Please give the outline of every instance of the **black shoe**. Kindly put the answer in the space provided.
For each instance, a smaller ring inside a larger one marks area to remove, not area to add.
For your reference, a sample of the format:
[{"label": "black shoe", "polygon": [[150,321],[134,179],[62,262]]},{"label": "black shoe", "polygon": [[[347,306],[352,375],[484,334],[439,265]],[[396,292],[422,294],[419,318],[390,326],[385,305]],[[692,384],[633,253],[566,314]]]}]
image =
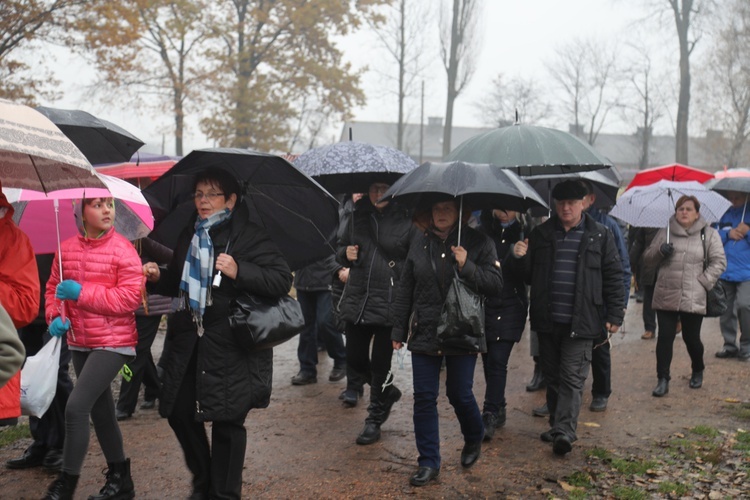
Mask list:
[{"label": "black shoe", "polygon": [[53,482],[49,487],[48,490],[42,500],[72,500],[78,482],[79,476],[70,475],[62,471],[59,476]]},{"label": "black shoe", "polygon": [[735,350],[730,350],[725,348],[720,351],[716,352],[715,355],[718,358],[724,359],[737,357],[738,355],[737,351]]},{"label": "black shoe", "polygon": [[461,465],[465,468],[471,467],[478,459],[481,453],[481,448],[482,440],[475,442],[467,442],[463,448],[461,455]]},{"label": "black shoe", "polygon": [[653,397],[662,397],[669,392],[669,381],[665,378],[659,378],[657,385],[652,392]]},{"label": "black shoe", "polygon": [[542,389],[546,387],[546,383],[545,381],[538,363],[535,363],[535,366],[533,376],[530,382],[526,386],[526,391],[530,392],[534,392]]},{"label": "black shoe", "polygon": [[354,389],[346,389],[342,391],[339,397],[342,401],[343,406],[350,408],[357,406],[359,400],[363,394],[363,390],[358,391]]},{"label": "black shoe", "polygon": [[334,367],[331,371],[329,375],[329,381],[334,382],[339,381],[346,377],[346,366],[341,367]]},{"label": "black shoe", "polygon": [[362,445],[367,445],[372,444],[379,440],[381,435],[380,425],[372,422],[366,422],[365,426],[361,432],[356,439],[356,443]]},{"label": "black shoe", "polygon": [[390,386],[389,390],[388,390],[381,396],[383,399],[383,414],[381,424],[386,422],[389,417],[392,408],[395,403],[399,401],[402,395],[401,391],[395,386]]},{"label": "black shoe", "polygon": [[117,421],[121,421],[126,420],[131,418],[132,414],[120,410],[116,410],[116,417]]},{"label": "black shoe", "polygon": [[554,442],[555,436],[552,432],[552,430],[549,430],[542,433],[541,432],[540,438],[543,442],[550,443]]},{"label": "black shoe", "polygon": [[140,409],[145,410],[147,410],[154,409],[156,405],[156,399],[152,399],[154,400],[144,400],[144,402],[140,405]]},{"label": "black shoe", "polygon": [[570,440],[567,436],[560,434],[555,437],[553,444],[553,451],[556,455],[563,456],[571,451],[572,451],[572,444]]},{"label": "black shoe", "polygon": [[536,408],[532,409],[532,413],[534,416],[541,417],[549,416],[550,413],[546,402],[543,406]]},{"label": "black shoe", "polygon": [[57,472],[61,472],[63,463],[63,457],[62,450],[53,448],[48,450],[43,460],[42,465],[46,470]]},{"label": "black shoe", "polygon": [[5,463],[8,469],[24,469],[42,466],[45,456],[45,452],[33,452],[27,449],[21,457],[9,460]]},{"label": "black shoe", "polygon": [[703,379],[703,371],[699,371],[701,372],[693,372],[690,379],[689,386],[690,388],[695,389],[702,387]]},{"label": "black shoe", "polygon": [[608,399],[607,397],[598,396],[593,398],[591,403],[588,409],[593,412],[603,412],[607,409]]},{"label": "black shoe", "polygon": [[317,383],[317,378],[315,374],[308,373],[300,371],[298,374],[293,377],[291,381],[292,385],[305,385]]},{"label": "black shoe", "polygon": [[424,467],[420,466],[417,471],[410,479],[410,484],[413,486],[420,487],[425,485],[432,480],[438,477],[439,473],[439,469],[428,467]]},{"label": "black shoe", "polygon": [[494,435],[497,425],[498,417],[493,413],[489,412],[485,412],[482,414],[482,418],[484,425],[484,441],[490,441]]},{"label": "black shoe", "polygon": [[108,467],[105,472],[106,478],[106,483],[101,489],[98,495],[89,496],[87,500],[128,500],[135,497],[135,492],[130,470],[130,460],[126,459],[124,462],[114,463],[108,463]]},{"label": "black shoe", "polygon": [[750,360],[750,353],[740,353],[739,355],[738,353],[737,359],[740,361],[746,361]]}]

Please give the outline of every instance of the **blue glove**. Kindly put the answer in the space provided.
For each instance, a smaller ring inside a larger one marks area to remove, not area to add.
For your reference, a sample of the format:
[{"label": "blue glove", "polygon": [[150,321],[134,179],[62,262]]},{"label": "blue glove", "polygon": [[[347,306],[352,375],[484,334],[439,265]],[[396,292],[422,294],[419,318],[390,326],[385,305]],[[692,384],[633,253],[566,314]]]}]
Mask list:
[{"label": "blue glove", "polygon": [[70,327],[70,321],[66,319],[64,323],[60,317],[56,317],[49,326],[48,330],[51,335],[55,337],[60,337],[68,331]]},{"label": "blue glove", "polygon": [[56,298],[62,300],[70,300],[77,301],[80,295],[82,287],[79,283],[73,280],[65,280],[58,284],[56,291]]}]

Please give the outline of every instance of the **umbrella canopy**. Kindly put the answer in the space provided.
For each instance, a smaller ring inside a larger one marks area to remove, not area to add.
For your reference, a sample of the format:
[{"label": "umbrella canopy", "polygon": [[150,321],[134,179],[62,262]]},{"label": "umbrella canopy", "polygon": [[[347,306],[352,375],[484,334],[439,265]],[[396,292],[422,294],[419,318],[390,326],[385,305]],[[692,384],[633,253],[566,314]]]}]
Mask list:
[{"label": "umbrella canopy", "polygon": [[612,174],[607,175],[606,172],[610,172],[614,169],[603,169],[601,170],[559,175],[546,175],[532,176],[524,178],[540,195],[544,199],[551,205],[551,192],[555,185],[559,182],[570,179],[584,179],[589,181],[593,185],[596,198],[594,206],[598,208],[608,208],[613,206],[616,202],[619,189],[619,183],[616,176]]},{"label": "umbrella canopy", "polygon": [[380,182],[391,185],[403,175],[417,167],[417,163],[407,155],[399,150],[387,146],[367,144],[355,141],[348,141],[312,149],[302,154],[293,161],[295,166],[316,180],[331,193],[366,193],[371,183]]},{"label": "umbrella canopy", "polygon": [[178,162],[183,157],[161,155],[138,152],[130,158],[130,161],[107,164],[93,165],[97,172],[109,175],[123,179],[134,179],[149,178],[153,180],[162,175]]},{"label": "umbrella canopy", "polygon": [[81,187],[105,187],[101,180],[97,177],[91,165],[78,149],[52,122],[39,112],[27,106],[0,99],[0,180],[3,186],[48,192],[56,190]]},{"label": "umbrella canopy", "polygon": [[81,151],[91,164],[95,164],[128,161],[137,150],[145,143],[122,128],[106,120],[98,118],[87,112],[80,110],[70,110],[45,107],[37,107],[36,109],[52,121]]},{"label": "umbrella canopy", "polygon": [[750,170],[744,169],[731,169],[717,173],[715,178],[707,180],[704,185],[710,189],[717,191],[733,191],[745,193],[750,193]]},{"label": "umbrella canopy", "polygon": [[515,124],[510,126],[497,129],[478,135],[463,142],[448,155],[447,161],[457,160],[476,163],[488,163],[505,168],[513,168],[517,174],[524,176],[562,174],[600,169],[613,166],[611,162],[586,143],[571,134],[559,130],[535,126]]},{"label": "umbrella canopy", "polygon": [[712,173],[699,169],[680,164],[672,164],[646,169],[638,172],[627,187],[626,191],[637,186],[643,186],[653,184],[661,180],[676,181],[696,181],[702,184],[715,176]]},{"label": "umbrella canopy", "polygon": [[485,208],[501,208],[522,212],[533,207],[547,207],[546,203],[528,183],[512,171],[494,165],[470,163],[455,161],[448,163],[438,163],[426,162],[401,178],[385,193],[382,199],[392,198],[403,203],[414,206],[427,206],[439,200],[445,200],[446,195],[458,198],[463,196],[463,201],[474,209]]},{"label": "umbrella canopy", "polygon": [[670,218],[675,212],[675,203],[682,195],[695,196],[701,203],[700,213],[708,223],[717,222],[731,205],[726,198],[695,181],[678,182],[662,180],[652,184],[633,188],[628,190],[621,196],[612,210],[610,215],[636,227],[650,227],[655,228],[666,227]]},{"label": "umbrella canopy", "polygon": [[[115,197],[115,229],[129,240],[133,240],[147,236],[153,228],[154,224],[151,210],[140,190],[131,184],[120,179],[100,174],[101,179],[108,188],[79,188],[54,191],[47,194],[37,191],[11,188],[4,191],[8,200],[15,207],[14,221],[29,237],[36,254],[53,253],[58,250],[57,234],[63,240],[78,234],[72,201],[84,198]],[[59,201],[59,227],[55,211],[54,202]]]},{"label": "umbrella canopy", "polygon": [[327,256],[335,251],[330,241],[334,237],[338,224],[338,202],[316,182],[279,156],[242,149],[215,148],[193,151],[143,191],[154,211],[158,223],[150,237],[174,249],[179,234],[193,218],[195,209],[192,193],[195,175],[210,167],[220,168],[229,171],[237,178],[243,189],[243,201],[248,207],[251,221],[266,228],[293,270]]}]

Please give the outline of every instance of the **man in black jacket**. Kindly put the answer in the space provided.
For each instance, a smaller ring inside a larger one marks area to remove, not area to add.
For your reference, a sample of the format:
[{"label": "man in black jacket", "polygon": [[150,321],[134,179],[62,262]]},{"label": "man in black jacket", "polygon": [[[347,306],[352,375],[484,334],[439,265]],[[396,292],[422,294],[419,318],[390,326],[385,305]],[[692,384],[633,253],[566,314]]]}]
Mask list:
[{"label": "man in black jacket", "polygon": [[576,430],[584,383],[587,377],[592,355],[593,340],[601,336],[602,324],[610,334],[617,331],[623,320],[625,303],[621,263],[611,232],[583,212],[586,190],[580,183],[572,180],[559,183],[553,190],[556,215],[532,231],[527,242],[518,242],[513,249],[516,257],[524,257],[527,283],[531,285],[530,316],[530,328],[538,332],[540,347],[540,361],[547,385],[547,402],[550,413],[550,430],[540,435],[543,441],[553,443],[554,454],[564,455],[572,450],[572,444],[576,439]]}]

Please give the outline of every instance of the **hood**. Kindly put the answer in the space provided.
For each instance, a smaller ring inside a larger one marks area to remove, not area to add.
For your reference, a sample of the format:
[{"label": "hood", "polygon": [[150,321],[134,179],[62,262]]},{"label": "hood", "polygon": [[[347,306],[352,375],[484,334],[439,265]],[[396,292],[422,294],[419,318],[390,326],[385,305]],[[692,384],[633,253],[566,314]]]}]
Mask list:
[{"label": "hood", "polygon": [[2,212],[2,215],[0,215],[0,218],[8,217],[11,220],[14,214],[14,209],[12,205],[8,201],[5,195],[2,191],[2,185],[0,181],[0,212]]}]

